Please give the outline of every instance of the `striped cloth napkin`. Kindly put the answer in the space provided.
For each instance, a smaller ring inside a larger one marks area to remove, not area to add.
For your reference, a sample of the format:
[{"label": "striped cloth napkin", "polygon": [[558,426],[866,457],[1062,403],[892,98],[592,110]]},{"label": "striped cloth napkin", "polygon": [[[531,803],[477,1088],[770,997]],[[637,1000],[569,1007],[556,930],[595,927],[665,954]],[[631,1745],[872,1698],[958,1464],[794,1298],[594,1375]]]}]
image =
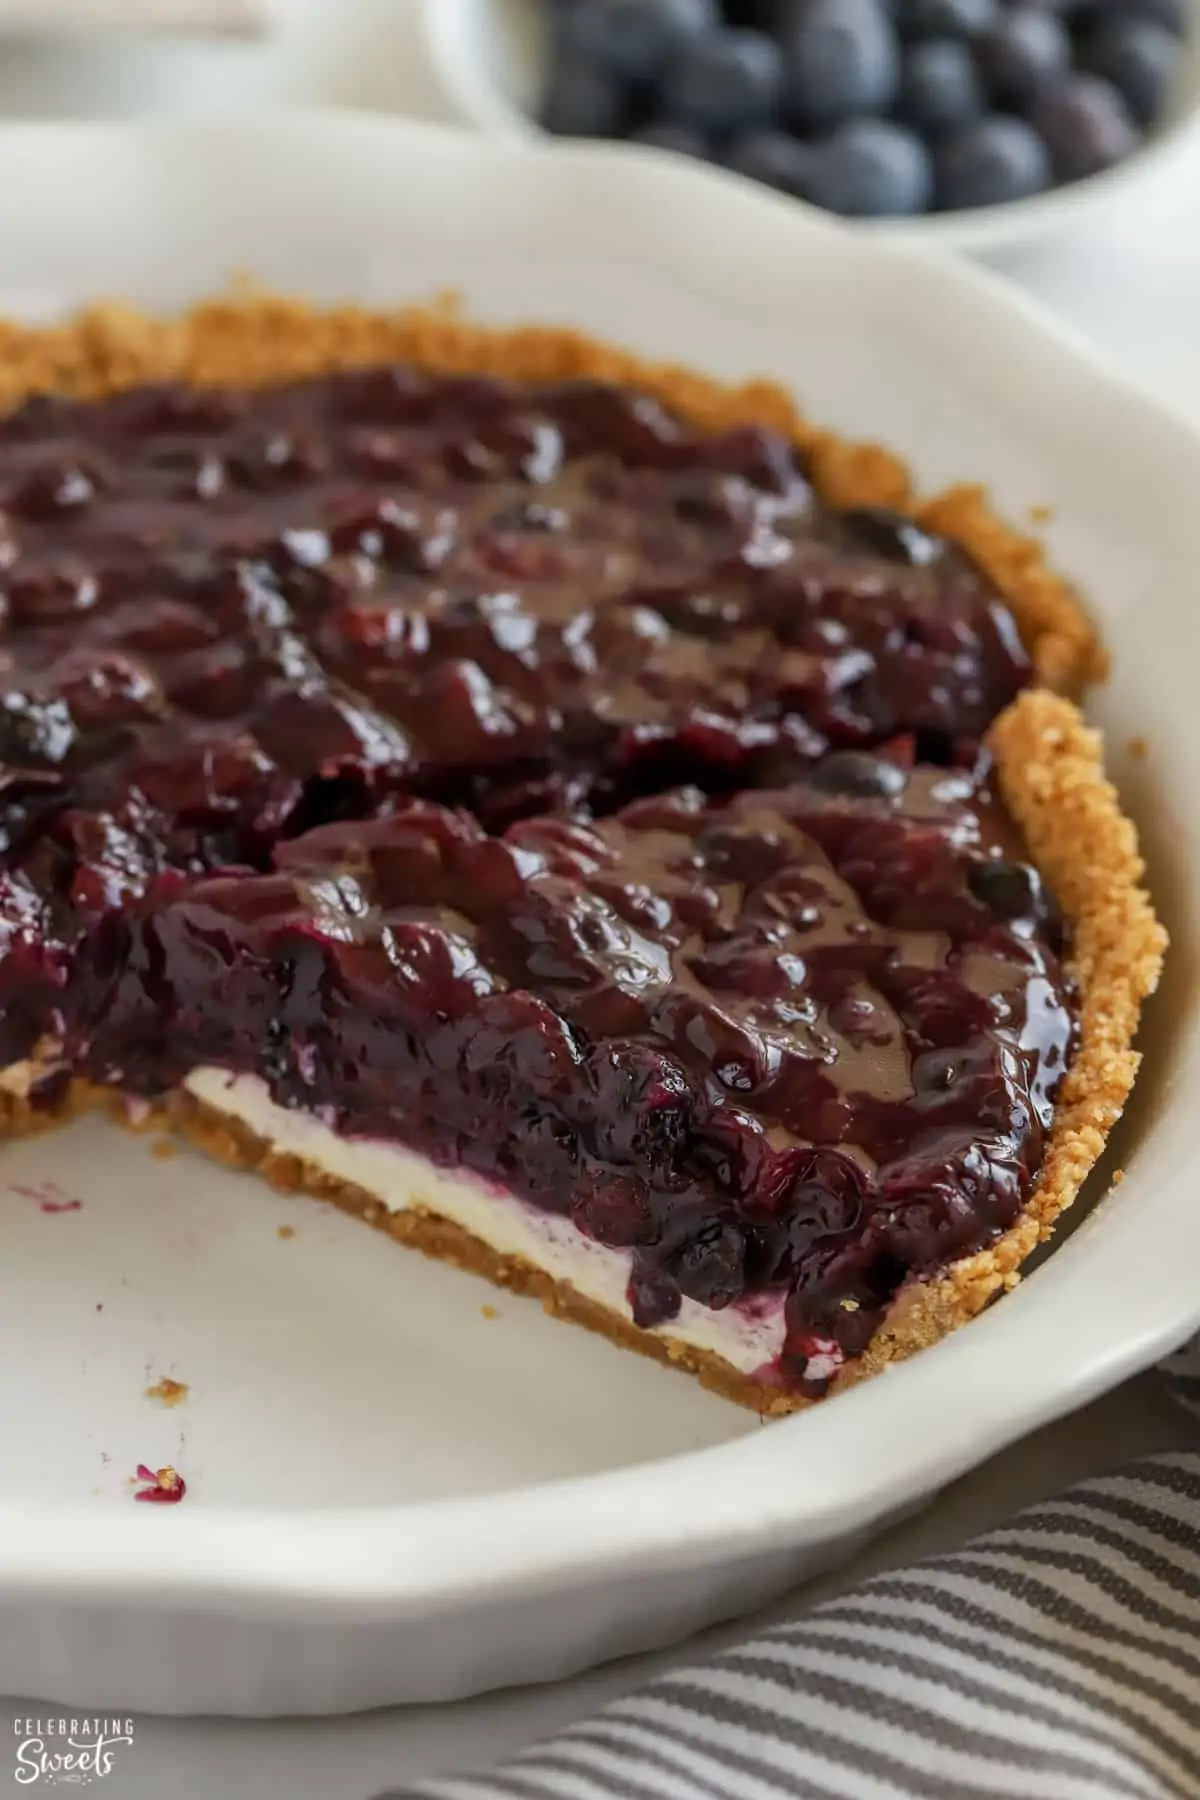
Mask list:
[{"label": "striped cloth napkin", "polygon": [[[434,1779],[391,1791],[376,1800],[1200,1800],[1200,1448],[1147,1459],[1033,1506],[959,1550],[872,1578],[847,1594],[698,1665],[682,1667],[486,1774]],[[1177,1397],[1200,1417],[1200,1339],[1167,1365]]]}]

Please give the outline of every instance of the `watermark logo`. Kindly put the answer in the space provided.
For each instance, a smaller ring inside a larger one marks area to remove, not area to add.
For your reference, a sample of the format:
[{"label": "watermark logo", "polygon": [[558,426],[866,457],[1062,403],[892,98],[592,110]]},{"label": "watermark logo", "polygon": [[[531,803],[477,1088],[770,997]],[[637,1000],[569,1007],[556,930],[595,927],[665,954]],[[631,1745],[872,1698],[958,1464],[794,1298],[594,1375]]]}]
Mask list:
[{"label": "watermark logo", "polygon": [[61,1716],[46,1718],[17,1718],[14,1722],[16,1753],[14,1780],[20,1785],[86,1786],[110,1775],[124,1747],[134,1743],[133,1720],[116,1718],[70,1718]]}]

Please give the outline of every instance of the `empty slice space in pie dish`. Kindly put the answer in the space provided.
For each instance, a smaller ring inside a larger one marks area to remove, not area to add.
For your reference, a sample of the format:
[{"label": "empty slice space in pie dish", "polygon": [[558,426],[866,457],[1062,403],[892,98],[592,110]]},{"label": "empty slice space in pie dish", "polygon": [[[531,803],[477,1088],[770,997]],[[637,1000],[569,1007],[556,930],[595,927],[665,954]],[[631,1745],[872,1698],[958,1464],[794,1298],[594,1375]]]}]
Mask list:
[{"label": "empty slice space in pie dish", "polygon": [[795,1410],[941,1337],[1010,1285],[1093,1166],[1134,1081],[1139,1007],[1157,980],[1164,939],[1144,890],[1136,840],[1075,703],[1104,658],[1075,596],[970,488],[922,502],[894,457],[809,427],[770,385],[727,388],[556,330],[487,331],[446,312],[372,315],[251,296],[164,321],[93,313],[73,327],[10,332],[0,452],[6,528],[0,1004],[3,1099],[13,1133],[115,1098],[118,1116],[169,1125],[215,1156],[331,1200],[414,1247],[541,1299],[547,1309],[678,1367],[762,1414]]}]

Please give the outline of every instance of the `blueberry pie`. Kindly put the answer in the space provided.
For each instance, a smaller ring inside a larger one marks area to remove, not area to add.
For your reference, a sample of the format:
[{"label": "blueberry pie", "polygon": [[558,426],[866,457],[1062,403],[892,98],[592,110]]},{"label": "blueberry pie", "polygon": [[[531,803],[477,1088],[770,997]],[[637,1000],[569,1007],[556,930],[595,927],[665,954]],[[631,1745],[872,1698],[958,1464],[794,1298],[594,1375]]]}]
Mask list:
[{"label": "blueberry pie", "polygon": [[214,1154],[335,1200],[418,1248],[481,1272],[766,1412],[791,1410],[941,1336],[1003,1289],[1079,1188],[1133,1082],[1138,1008],[1156,983],[1164,940],[1141,884],[1137,845],[1070,695],[1101,671],[1101,651],[1074,597],[969,488],[920,505],[894,458],[814,432],[768,384],[731,389],[552,330],[483,331],[449,312],[381,316],[246,296],[164,323],[109,308],[53,330],[6,329],[0,395],[0,1083],[10,1131],[56,1121],[110,1093],[128,1118],[169,1121]]}]

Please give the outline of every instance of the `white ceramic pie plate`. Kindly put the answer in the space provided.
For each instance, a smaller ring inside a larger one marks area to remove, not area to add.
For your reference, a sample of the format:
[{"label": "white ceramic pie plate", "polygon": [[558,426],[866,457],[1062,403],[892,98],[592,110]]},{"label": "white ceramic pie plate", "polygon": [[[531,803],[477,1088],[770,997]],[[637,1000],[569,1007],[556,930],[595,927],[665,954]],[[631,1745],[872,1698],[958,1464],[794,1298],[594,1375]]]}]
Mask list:
[{"label": "white ceramic pie plate", "polygon": [[[1055,553],[1091,590],[1117,653],[1117,676],[1096,707],[1112,728],[1113,764],[1147,830],[1157,886],[1177,939],[1168,987],[1146,1034],[1148,1065],[1122,1153],[1128,1175],[1020,1291],[955,1339],[823,1409],[765,1428],[687,1382],[420,1258],[311,1202],[288,1201],[185,1155],[165,1162],[98,1120],[0,1152],[0,1690],[107,1709],[270,1713],[342,1710],[555,1677],[753,1606],[1002,1445],[1146,1363],[1200,1323],[1200,1218],[1191,1163],[1200,1151],[1200,1022],[1194,1000],[1200,836],[1183,784],[1199,753],[1200,440],[1097,364],[1029,305],[965,267],[884,247],[690,168],[575,147],[546,153],[362,117],[294,116],[171,127],[10,127],[0,130],[0,310],[46,313],[107,292],[172,307],[247,269],[280,286],[383,303],[453,285],[490,318],[569,321],[720,373],[767,371],[796,386],[816,416],[909,452],[926,483],[984,477],[1012,515],[1051,503]],[[126,1479],[140,1462],[177,1465],[190,1491],[175,1509],[134,1505]],[[191,1384],[186,1404],[168,1412],[143,1395],[162,1373]],[[83,1202],[80,1211],[43,1212],[36,1183]],[[1133,732],[1150,736],[1150,759],[1134,762],[1121,748]]]}]

